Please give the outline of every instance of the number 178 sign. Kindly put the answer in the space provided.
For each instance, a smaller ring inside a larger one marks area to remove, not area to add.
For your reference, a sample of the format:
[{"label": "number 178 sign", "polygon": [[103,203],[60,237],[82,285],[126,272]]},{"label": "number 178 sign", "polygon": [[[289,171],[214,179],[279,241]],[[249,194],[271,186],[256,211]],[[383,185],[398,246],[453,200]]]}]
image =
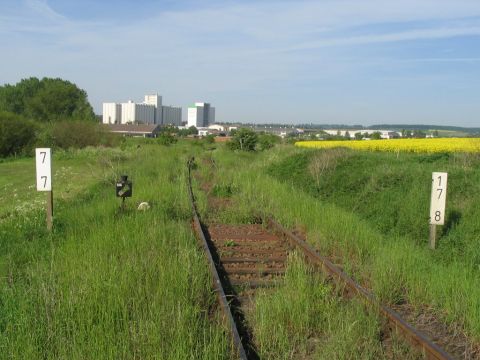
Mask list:
[{"label": "number 178 sign", "polygon": [[36,148],[36,171],[37,187],[37,191],[52,191],[51,170],[51,148]]},{"label": "number 178 sign", "polygon": [[447,190],[447,173],[443,172],[432,172],[432,190],[431,195],[430,218],[430,224],[435,225],[444,225],[445,215],[446,194]]}]

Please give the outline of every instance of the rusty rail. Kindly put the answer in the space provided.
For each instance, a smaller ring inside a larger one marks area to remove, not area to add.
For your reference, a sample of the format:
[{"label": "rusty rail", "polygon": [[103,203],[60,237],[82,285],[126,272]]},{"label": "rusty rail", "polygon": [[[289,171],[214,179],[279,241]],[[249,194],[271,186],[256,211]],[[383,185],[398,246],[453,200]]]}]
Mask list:
[{"label": "rusty rail", "polygon": [[446,360],[452,360],[453,358],[424,334],[402,319],[400,315],[391,309],[383,305],[376,299],[374,295],[356,282],[324,256],[320,255],[315,249],[297,236],[285,228],[271,217],[269,217],[268,222],[271,226],[284,235],[290,242],[294,246],[301,249],[303,252],[313,264],[321,268],[333,277],[338,282],[344,283],[348,289],[358,294],[369,304],[379,309],[379,311],[388,321],[390,325],[400,330],[403,336],[415,346],[419,347],[424,355],[427,359]]},{"label": "rusty rail", "polygon": [[[337,283],[344,284],[348,290],[360,296],[365,302],[379,311],[393,328],[400,330],[401,334],[414,346],[420,348],[423,354],[427,359],[442,360],[453,360],[452,356],[436,344],[423,333],[415,328],[407,322],[395,311],[380,303],[378,299],[370,292],[355,281],[327,258],[321,255],[311,246],[283,226],[271,217],[267,217],[267,224],[285,237],[293,247],[300,249],[312,264],[329,274]],[[191,167],[193,163],[193,158],[188,160],[188,190],[191,203],[195,230],[199,240],[205,252],[213,278],[214,288],[217,295],[218,302],[227,321],[234,345],[240,359],[244,360],[248,359],[239,331],[227,299],[214,261],[203,229],[201,225],[196,206],[192,188],[191,177]]]},{"label": "rusty rail", "polygon": [[232,340],[238,356],[242,360],[248,360],[240,335],[228,302],[218,273],[200,221],[193,193],[191,179],[191,169],[194,159],[190,158],[187,163],[188,167],[188,191],[192,209],[194,227],[199,240],[205,252],[208,261],[211,274],[212,273],[214,290],[217,296],[217,299],[232,337]]}]

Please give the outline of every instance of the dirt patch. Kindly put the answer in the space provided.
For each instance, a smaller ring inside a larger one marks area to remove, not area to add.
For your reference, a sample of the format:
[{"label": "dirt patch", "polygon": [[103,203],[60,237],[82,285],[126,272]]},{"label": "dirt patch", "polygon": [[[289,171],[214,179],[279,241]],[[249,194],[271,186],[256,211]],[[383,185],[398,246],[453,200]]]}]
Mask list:
[{"label": "dirt patch", "polygon": [[214,138],[215,142],[226,142],[231,140],[231,137],[229,136],[220,137],[222,136],[217,136]]},{"label": "dirt patch", "polygon": [[213,196],[208,198],[208,204],[209,208],[214,209],[220,211],[225,209],[232,205],[232,199],[223,197],[213,197]]}]

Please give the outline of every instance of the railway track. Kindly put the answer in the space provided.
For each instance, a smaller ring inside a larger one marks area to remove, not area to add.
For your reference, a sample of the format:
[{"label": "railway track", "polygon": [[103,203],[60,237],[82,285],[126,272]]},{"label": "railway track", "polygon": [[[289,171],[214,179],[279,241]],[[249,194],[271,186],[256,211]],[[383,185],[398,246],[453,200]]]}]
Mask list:
[{"label": "railway track", "polygon": [[288,253],[295,250],[301,253],[308,262],[341,286],[351,295],[359,296],[370,308],[378,311],[387,321],[391,329],[395,329],[413,346],[419,349],[425,358],[443,360],[454,358],[420,331],[406,321],[396,312],[384,305],[380,304],[373,294],[356,282],[328,259],[320,254],[302,239],[284,227],[271,217],[262,220],[262,224],[238,225],[229,225],[215,224],[208,227],[202,224],[197,210],[191,181],[193,158],[188,161],[188,188],[192,211],[194,230],[205,252],[213,278],[214,287],[223,316],[231,335],[232,341],[239,359],[259,359],[256,350],[251,340],[252,336],[243,315],[245,310],[251,303],[258,288],[274,288],[285,272]]}]

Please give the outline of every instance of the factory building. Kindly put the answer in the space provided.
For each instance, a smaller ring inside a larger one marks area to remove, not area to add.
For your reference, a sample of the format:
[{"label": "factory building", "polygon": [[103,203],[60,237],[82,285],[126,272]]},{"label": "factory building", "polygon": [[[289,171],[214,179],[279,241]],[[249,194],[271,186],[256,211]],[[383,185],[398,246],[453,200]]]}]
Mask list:
[{"label": "factory building", "polygon": [[131,100],[126,103],[121,103],[121,124],[133,123],[135,122],[147,124],[155,124],[155,118],[156,108],[152,105],[141,103],[133,103]]},{"label": "factory building", "polygon": [[124,124],[131,123],[150,124],[165,125],[169,124],[177,126],[181,125],[181,107],[165,106],[162,105],[162,97],[156,94],[152,95],[145,95],[144,102],[142,103],[135,103],[131,101],[119,104],[115,103],[103,103],[103,124]]},{"label": "factory building", "polygon": [[202,127],[207,127],[215,122],[215,108],[208,103],[196,102],[194,105],[188,108],[188,122],[187,120],[188,127],[193,126],[197,128]]},{"label": "factory building", "polygon": [[162,106],[162,124],[165,125],[169,125],[180,126],[182,123],[182,117],[181,108],[177,107],[169,106]]},{"label": "factory building", "polygon": [[155,119],[154,123],[157,124],[162,124],[163,117],[162,116],[162,97],[156,94],[154,95],[145,95],[144,102],[144,104],[153,105],[155,108]]},{"label": "factory building", "polygon": [[103,103],[103,123],[108,124],[117,124],[121,123],[121,115],[122,113],[121,108],[121,104],[113,103]]}]

